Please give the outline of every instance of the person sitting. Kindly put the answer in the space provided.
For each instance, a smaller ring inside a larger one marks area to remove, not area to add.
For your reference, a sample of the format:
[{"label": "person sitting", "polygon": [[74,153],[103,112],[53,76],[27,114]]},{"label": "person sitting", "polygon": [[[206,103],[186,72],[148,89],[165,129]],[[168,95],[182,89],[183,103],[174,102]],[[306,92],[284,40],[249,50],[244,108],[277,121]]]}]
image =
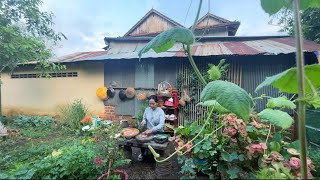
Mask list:
[{"label": "person sitting", "polygon": [[[146,130],[141,134],[145,135],[148,135],[159,132],[163,132],[164,131],[165,119],[165,114],[163,110],[159,107],[158,106],[158,100],[157,96],[153,95],[148,98],[149,100],[149,107],[148,107],[145,109],[142,122],[140,123],[141,127],[145,127],[143,126],[147,125],[147,130]],[[141,147],[141,153],[138,157],[138,161],[143,161],[143,158],[146,148]]]}]

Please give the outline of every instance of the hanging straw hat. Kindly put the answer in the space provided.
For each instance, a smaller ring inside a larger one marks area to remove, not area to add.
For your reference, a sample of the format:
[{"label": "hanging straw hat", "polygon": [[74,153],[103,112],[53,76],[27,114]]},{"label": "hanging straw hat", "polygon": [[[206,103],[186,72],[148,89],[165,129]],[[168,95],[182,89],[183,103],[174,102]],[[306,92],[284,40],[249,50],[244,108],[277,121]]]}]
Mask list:
[{"label": "hanging straw hat", "polygon": [[135,89],[131,87],[128,87],[125,92],[126,96],[128,99],[132,99],[135,95]]},{"label": "hanging straw hat", "polygon": [[107,91],[107,96],[111,98],[115,96],[115,90],[111,87],[109,87]]},{"label": "hanging straw hat", "polygon": [[125,101],[127,98],[125,91],[126,90],[120,90],[119,92],[119,96],[120,100]]},{"label": "hanging straw hat", "polygon": [[144,92],[137,94],[136,96],[138,100],[142,101],[146,99],[147,98],[147,94]]},{"label": "hanging straw hat", "polygon": [[107,88],[105,87],[99,87],[96,91],[96,93],[97,97],[98,97],[102,100],[106,99],[107,97]]}]

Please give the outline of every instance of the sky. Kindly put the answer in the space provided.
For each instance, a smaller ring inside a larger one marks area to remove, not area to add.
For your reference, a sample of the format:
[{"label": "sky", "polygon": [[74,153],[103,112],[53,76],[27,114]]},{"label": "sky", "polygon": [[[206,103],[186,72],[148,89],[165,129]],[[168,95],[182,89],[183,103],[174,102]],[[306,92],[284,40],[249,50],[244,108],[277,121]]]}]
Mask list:
[{"label": "sky", "polygon": [[[187,27],[192,25],[195,18],[199,0],[44,0],[40,10],[44,11],[51,12],[55,15],[54,22],[55,24],[53,28],[58,32],[62,32],[68,39],[60,42],[58,46],[52,49],[57,57],[77,52],[92,51],[100,51],[104,46],[104,37],[117,37],[122,36],[144,16],[149,10],[153,8],[173,20]],[[263,11],[260,5],[260,0],[210,0],[210,9],[208,0],[203,0],[199,19],[208,12],[226,19],[230,21],[239,21],[241,24],[235,36],[260,36],[285,35],[285,33],[277,32],[282,28],[275,23],[269,24],[271,17]]]}]

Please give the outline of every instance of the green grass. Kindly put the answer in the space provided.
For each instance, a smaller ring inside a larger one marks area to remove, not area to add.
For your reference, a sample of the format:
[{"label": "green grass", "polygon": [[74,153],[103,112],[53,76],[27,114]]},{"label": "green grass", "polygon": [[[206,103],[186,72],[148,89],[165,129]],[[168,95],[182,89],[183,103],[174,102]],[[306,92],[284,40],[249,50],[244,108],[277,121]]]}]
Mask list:
[{"label": "green grass", "polygon": [[62,128],[61,127],[52,125],[51,127],[14,127],[9,125],[10,128],[20,130],[19,134],[15,137],[10,137],[5,140],[0,141],[0,172],[8,171],[16,169],[23,164],[29,163],[48,155],[54,150],[58,149],[63,146],[69,143],[76,141],[80,141],[81,137],[75,135],[75,133]]}]

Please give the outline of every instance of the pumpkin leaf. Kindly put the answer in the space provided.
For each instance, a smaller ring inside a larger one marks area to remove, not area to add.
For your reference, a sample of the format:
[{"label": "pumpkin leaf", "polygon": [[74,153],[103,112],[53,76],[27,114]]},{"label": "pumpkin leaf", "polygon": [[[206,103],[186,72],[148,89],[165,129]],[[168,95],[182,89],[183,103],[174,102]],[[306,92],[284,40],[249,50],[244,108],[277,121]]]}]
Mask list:
[{"label": "pumpkin leaf", "polygon": [[286,129],[290,128],[293,123],[293,119],[292,118],[288,113],[278,110],[268,109],[264,109],[264,110],[259,113],[258,112],[258,116],[262,121],[267,122],[269,122],[274,125],[281,127],[282,129]]},{"label": "pumpkin leaf", "polygon": [[138,54],[140,59],[142,55],[142,54],[147,52],[151,49],[152,49],[157,53],[164,52],[171,48],[176,42],[180,42],[187,45],[194,43],[194,36],[192,32],[189,29],[177,26],[161,33],[154,38],[141,49]]},{"label": "pumpkin leaf", "polygon": [[200,105],[203,106],[207,107],[208,106],[212,106],[213,110],[214,109],[213,111],[221,113],[229,113],[230,111],[221,106],[216,100],[209,100],[207,101],[198,103],[196,106]]},{"label": "pumpkin leaf", "polygon": [[277,108],[275,107],[282,108],[295,109],[296,107],[296,106],[292,101],[288,100],[286,96],[283,96],[281,97],[268,99],[267,106],[269,108]]},{"label": "pumpkin leaf", "polygon": [[[262,9],[271,16],[279,12],[279,11],[284,8],[293,10],[292,5],[292,4],[290,0],[260,0]],[[300,2],[300,10],[303,10],[309,7],[320,7],[320,1],[318,0],[302,0],[298,1]]]},{"label": "pumpkin leaf", "polygon": [[222,151],[221,153],[221,157],[222,157],[224,161],[231,162],[234,160],[238,159],[238,156],[236,152],[234,152],[230,154],[228,152]]},{"label": "pumpkin leaf", "polygon": [[281,148],[281,146],[279,142],[270,142],[270,147],[271,151],[273,151],[280,152]]},{"label": "pumpkin leaf", "polygon": [[249,117],[250,112],[252,107],[253,107],[253,103],[252,99],[245,90],[233,83],[225,81],[217,80],[218,81],[213,81],[207,84],[200,94],[200,101],[203,102],[210,100],[215,100],[223,107],[231,112],[235,114],[240,118],[247,120]]},{"label": "pumpkin leaf", "polygon": [[[297,72],[297,68],[295,67],[296,68],[291,68],[285,71],[270,77],[268,77],[256,88],[255,92],[259,91],[261,89],[266,86],[271,85],[279,89],[280,92],[284,92],[294,94],[298,94],[298,89]],[[313,65],[309,65],[305,66],[305,90],[306,94],[317,94],[316,89],[320,88],[320,83],[319,79],[320,75],[320,66],[319,64],[315,64]]]},{"label": "pumpkin leaf", "polygon": [[234,179],[238,178],[238,175],[237,174],[241,171],[237,168],[235,167],[233,168],[232,168],[228,170],[227,169],[227,173],[230,175],[230,179]]},{"label": "pumpkin leaf", "polygon": [[287,4],[286,0],[261,0],[260,3],[261,1],[261,6],[263,10],[271,16],[271,15],[275,14],[279,11],[284,7],[288,6],[288,2]]}]

